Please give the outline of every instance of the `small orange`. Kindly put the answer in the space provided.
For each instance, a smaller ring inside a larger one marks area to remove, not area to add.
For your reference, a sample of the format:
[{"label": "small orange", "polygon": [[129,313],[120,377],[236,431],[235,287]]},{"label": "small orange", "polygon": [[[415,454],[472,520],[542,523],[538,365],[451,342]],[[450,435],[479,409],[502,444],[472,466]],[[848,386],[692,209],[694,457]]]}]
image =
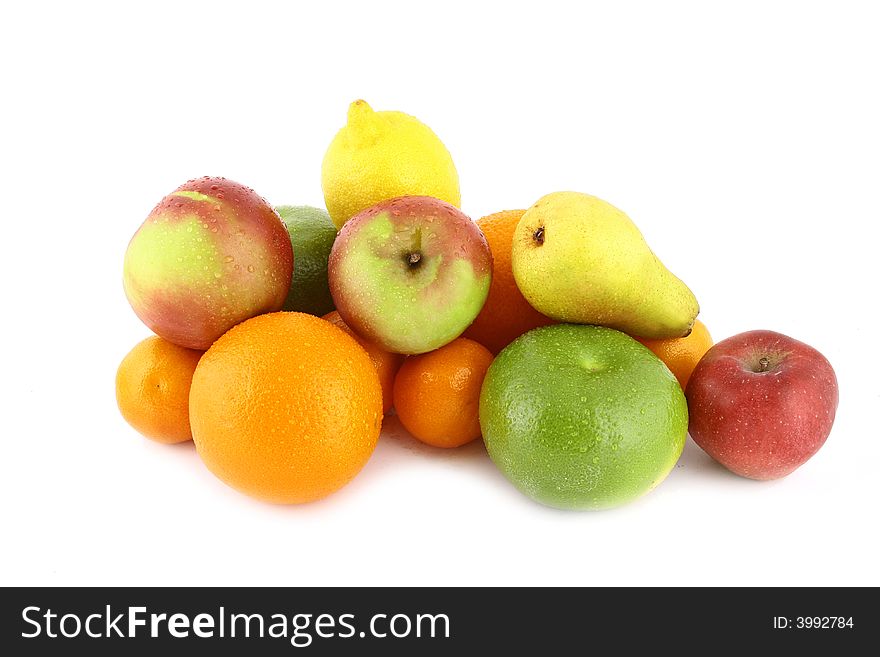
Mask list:
[{"label": "small orange", "polygon": [[332,323],[342,329],[357,340],[366,351],[374,365],[378,373],[382,389],[383,403],[383,414],[387,414],[393,405],[393,386],[395,376],[406,356],[387,351],[376,343],[363,338],[356,333],[343,321],[338,312],[334,310],[321,318]]},{"label": "small orange", "polygon": [[682,389],[686,388],[687,383],[695,367],[702,357],[713,345],[713,341],[705,325],[698,318],[693,325],[691,333],[687,336],[682,338],[660,339],[651,339],[636,337],[636,339],[647,347],[663,361],[678,380]]},{"label": "small orange", "polygon": [[488,297],[480,313],[463,335],[480,343],[496,354],[522,334],[534,328],[555,323],[554,321],[535,310],[525,299],[516,284],[511,267],[512,240],[514,231],[525,210],[511,210],[496,213],[482,218],[476,222],[483,232],[489,244],[494,261],[492,279]]},{"label": "small orange", "polygon": [[485,374],[493,360],[491,352],[478,343],[466,338],[459,338],[435,351],[408,357],[400,368],[394,383],[394,395],[396,412],[402,424],[415,438],[430,445],[447,448],[458,447],[481,436],[478,414],[480,391]]},{"label": "small orange", "polygon": [[225,483],[250,496],[275,503],[301,503],[320,499],[342,487],[358,473],[372,454],[379,435],[382,417],[382,394],[376,370],[366,352],[354,339],[339,328],[315,316],[296,312],[280,312],[257,316],[230,329],[204,354],[194,375],[190,395],[190,415],[195,445],[206,466]]},{"label": "small orange", "polygon": [[140,342],[127,354],[120,364],[116,376],[116,392],[117,404],[124,419],[142,435],[158,442],[169,444],[183,442],[191,439],[188,403],[191,381],[198,362],[203,352],[177,346],[157,336],[152,336]]}]

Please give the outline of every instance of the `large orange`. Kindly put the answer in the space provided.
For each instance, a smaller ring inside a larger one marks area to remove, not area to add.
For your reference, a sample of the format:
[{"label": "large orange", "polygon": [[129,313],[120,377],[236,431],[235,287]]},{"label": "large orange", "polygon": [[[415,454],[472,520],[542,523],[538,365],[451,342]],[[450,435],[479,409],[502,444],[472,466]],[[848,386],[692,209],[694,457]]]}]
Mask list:
[{"label": "large orange", "polygon": [[402,425],[417,439],[433,446],[449,448],[460,446],[481,436],[478,414],[480,390],[486,373],[493,360],[491,352],[481,345],[467,338],[459,338],[435,351],[408,357],[399,370],[394,385],[395,408]]},{"label": "large orange", "polygon": [[525,210],[509,210],[486,216],[476,222],[483,232],[489,244],[493,259],[493,275],[487,300],[478,316],[463,335],[480,343],[496,354],[522,334],[534,328],[555,322],[537,311],[526,301],[516,284],[511,267],[512,240],[514,231]]},{"label": "large orange", "polygon": [[686,388],[689,379],[698,362],[713,345],[713,341],[707,328],[698,318],[694,324],[691,332],[688,336],[681,338],[659,339],[635,338],[653,352],[663,361],[678,380],[682,389]]},{"label": "large orange", "polygon": [[406,356],[387,351],[376,343],[363,338],[356,333],[343,321],[338,312],[335,310],[323,316],[324,320],[331,322],[345,331],[357,340],[366,351],[377,370],[383,394],[383,414],[388,412],[393,406],[393,385],[395,376]]},{"label": "large orange", "polygon": [[157,336],[152,336],[137,344],[124,358],[118,368],[116,378],[116,392],[117,404],[124,419],[142,435],[161,443],[180,443],[191,439],[188,403],[191,381],[202,352],[177,346]]},{"label": "large orange", "polygon": [[382,394],[376,370],[363,348],[343,330],[315,316],[291,311],[257,316],[238,325],[219,338],[203,356],[193,378],[190,400],[190,416],[194,440],[201,459],[215,475],[238,491],[274,503],[302,503],[325,497],[350,481],[370,458],[377,441],[382,421]]}]

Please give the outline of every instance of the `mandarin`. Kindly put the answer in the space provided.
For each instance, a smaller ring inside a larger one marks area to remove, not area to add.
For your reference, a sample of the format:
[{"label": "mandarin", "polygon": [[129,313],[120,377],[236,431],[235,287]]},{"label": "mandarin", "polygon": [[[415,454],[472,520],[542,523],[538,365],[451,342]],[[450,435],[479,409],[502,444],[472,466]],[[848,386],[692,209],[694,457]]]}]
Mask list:
[{"label": "mandarin", "polygon": [[400,368],[394,383],[395,409],[402,424],[416,439],[433,446],[448,448],[460,446],[480,437],[479,413],[479,398],[483,379],[493,359],[492,352],[476,342],[466,338],[460,338],[432,352],[408,357]]},{"label": "mandarin", "polygon": [[116,392],[117,404],[124,419],[142,435],[158,442],[169,444],[183,442],[191,439],[188,405],[190,387],[194,371],[203,352],[177,346],[157,336],[151,336],[138,344],[127,354],[119,366],[116,377]]},{"label": "mandarin", "polygon": [[488,297],[480,313],[463,335],[483,345],[496,354],[522,334],[534,328],[555,323],[554,321],[535,310],[525,299],[516,284],[511,267],[512,240],[514,231],[525,210],[508,210],[486,216],[476,222],[488,241],[493,258],[493,272]]},{"label": "mandarin", "polygon": [[343,321],[338,312],[334,310],[321,318],[330,322],[345,331],[361,344],[369,356],[377,371],[382,389],[383,405],[383,414],[387,414],[393,405],[393,385],[396,374],[404,360],[405,356],[387,351],[381,346],[358,335]]},{"label": "mandarin", "polygon": [[713,345],[713,341],[707,328],[698,318],[694,323],[691,332],[688,336],[680,338],[660,339],[635,338],[657,355],[677,378],[682,388],[685,389],[689,379],[698,362]]}]

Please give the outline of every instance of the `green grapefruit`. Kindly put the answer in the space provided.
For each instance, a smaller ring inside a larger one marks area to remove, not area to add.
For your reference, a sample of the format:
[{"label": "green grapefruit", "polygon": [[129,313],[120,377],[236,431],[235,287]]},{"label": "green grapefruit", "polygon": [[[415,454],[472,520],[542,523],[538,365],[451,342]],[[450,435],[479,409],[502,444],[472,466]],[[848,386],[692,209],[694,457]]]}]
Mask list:
[{"label": "green grapefruit", "polygon": [[524,494],[545,505],[565,509],[603,509],[625,504],[652,489],[668,475],[682,452],[687,432],[688,418],[686,401],[679,384],[667,367],[648,349],[625,334],[612,329],[586,325],[561,324],[534,329],[515,340],[496,357],[485,378],[480,397],[480,425],[489,455],[505,476]]},{"label": "green grapefruit", "polygon": [[290,288],[282,310],[295,311],[322,316],[335,309],[328,285],[328,259],[337,231],[328,213],[321,209],[308,206],[281,206],[276,208],[288,232],[294,252],[294,268]]}]

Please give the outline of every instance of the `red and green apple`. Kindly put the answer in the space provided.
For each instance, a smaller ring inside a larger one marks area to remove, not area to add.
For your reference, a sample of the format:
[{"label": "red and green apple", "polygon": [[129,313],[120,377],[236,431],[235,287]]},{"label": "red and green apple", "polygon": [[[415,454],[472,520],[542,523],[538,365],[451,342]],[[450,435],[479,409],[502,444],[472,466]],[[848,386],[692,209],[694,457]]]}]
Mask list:
[{"label": "red and green apple", "polygon": [[281,309],[289,290],[293,267],[293,254],[289,236],[279,216],[269,204],[252,190],[238,183],[222,178],[203,177],[186,183],[164,198],[153,210],[132,238],[125,255],[123,282],[126,295],[137,316],[158,335],[179,346],[204,350],[235,324],[256,315]]},{"label": "red and green apple", "polygon": [[491,279],[492,259],[488,244],[478,226],[457,208],[436,198],[423,196],[406,196],[384,201],[358,214],[343,226],[333,245],[329,260],[329,281],[332,298],[341,317],[356,333],[396,353],[415,354],[434,350],[454,340],[473,322],[486,300]]}]

